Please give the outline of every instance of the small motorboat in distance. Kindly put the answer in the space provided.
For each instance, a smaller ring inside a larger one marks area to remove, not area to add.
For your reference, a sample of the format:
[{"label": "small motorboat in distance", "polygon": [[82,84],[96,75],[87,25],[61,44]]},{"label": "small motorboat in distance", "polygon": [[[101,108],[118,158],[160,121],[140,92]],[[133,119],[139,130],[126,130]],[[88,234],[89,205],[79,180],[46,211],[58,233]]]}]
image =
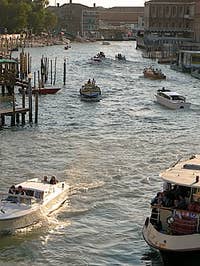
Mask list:
[{"label": "small motorboat in distance", "polygon": [[115,59],[122,61],[126,61],[126,57],[124,55],[123,57],[121,53],[117,53],[119,54],[115,55]]},{"label": "small motorboat in distance", "polygon": [[72,47],[68,44],[68,45],[65,46],[64,49],[67,50]]},{"label": "small motorboat in distance", "polygon": [[145,68],[143,71],[144,77],[147,78],[151,79],[155,80],[153,79],[157,80],[166,79],[166,77],[162,72],[160,69],[155,69],[152,67],[148,67],[150,68]]},{"label": "small motorboat in distance", "polygon": [[189,109],[191,105],[191,103],[190,102],[186,102],[186,98],[185,97],[181,95],[176,92],[171,91],[163,87],[162,89],[157,90],[157,94],[155,96],[158,103],[170,109]]},{"label": "small motorboat in distance", "polygon": [[[184,256],[191,258],[196,255],[198,256],[200,249],[200,177],[200,155],[193,155],[189,158],[179,160],[166,170],[159,174],[163,182],[163,190],[160,190],[151,201],[151,209],[150,216],[146,218],[143,228],[143,236],[148,245],[160,252],[163,258],[169,259],[171,257],[174,261],[177,257],[181,266],[180,259]],[[183,265],[190,265],[188,262]],[[166,264],[169,265],[176,265],[174,264]]]},{"label": "small motorboat in distance", "polygon": [[99,58],[104,59],[105,57],[105,56],[104,52],[100,51],[96,56]]},{"label": "small motorboat in distance", "polygon": [[53,176],[50,181],[46,176],[42,181],[38,178],[31,179],[23,182],[15,186],[11,186],[8,193],[0,193],[0,234],[11,233],[18,229],[22,229],[37,223],[45,219],[47,215],[59,208],[68,198],[70,188],[68,184],[64,181],[57,181],[55,177]]},{"label": "small motorboat in distance", "polygon": [[91,83],[90,78],[87,83],[83,85],[81,89],[80,90],[80,94],[81,100],[88,101],[100,101],[101,99],[101,92],[100,88],[96,85],[94,79],[93,80]]},{"label": "small motorboat in distance", "polygon": [[106,41],[104,41],[103,40],[102,45],[110,45],[110,42]]},{"label": "small motorboat in distance", "polygon": [[101,63],[104,58],[105,60],[105,54],[102,52],[98,52],[100,53],[96,53],[98,54],[96,55],[90,59],[92,63]]}]

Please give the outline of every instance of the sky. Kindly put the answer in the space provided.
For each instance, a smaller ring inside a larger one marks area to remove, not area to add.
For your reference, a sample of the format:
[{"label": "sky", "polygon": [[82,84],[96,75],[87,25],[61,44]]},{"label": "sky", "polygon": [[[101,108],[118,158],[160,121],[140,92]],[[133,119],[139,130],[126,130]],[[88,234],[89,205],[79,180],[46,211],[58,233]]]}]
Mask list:
[{"label": "sky", "polygon": [[[144,6],[144,4],[145,0],[72,0],[73,3],[79,3],[87,6],[92,7],[95,2],[96,4],[96,6],[102,6],[108,8],[108,7],[121,6]],[[50,5],[55,6],[55,4],[59,3],[61,5],[68,3],[69,3],[69,0],[49,0]]]}]

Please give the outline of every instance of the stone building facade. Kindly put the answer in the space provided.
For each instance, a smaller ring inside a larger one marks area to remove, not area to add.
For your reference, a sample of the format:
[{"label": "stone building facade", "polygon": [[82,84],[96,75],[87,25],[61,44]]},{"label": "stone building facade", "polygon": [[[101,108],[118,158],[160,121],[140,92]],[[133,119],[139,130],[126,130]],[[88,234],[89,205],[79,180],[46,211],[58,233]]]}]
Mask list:
[{"label": "stone building facade", "polygon": [[198,0],[196,0],[195,5],[195,10],[194,25],[194,41],[200,43],[200,1]]},{"label": "stone building facade", "polygon": [[64,29],[68,33],[75,37],[78,34],[84,37],[94,37],[98,38],[102,33],[101,27],[103,27],[103,31],[109,31],[110,28],[113,33],[114,28],[117,30],[120,26],[122,31],[123,31],[122,27],[129,26],[133,25],[133,24],[137,25],[139,17],[143,17],[144,13],[144,7],[115,7],[107,9],[106,8],[98,7],[94,4],[94,6],[90,7],[79,4],[72,3],[72,1],[70,0],[70,3],[61,6],[57,5],[56,7],[47,7],[50,11],[56,14],[58,21],[59,28]]},{"label": "stone building facade", "polygon": [[83,27],[82,23],[83,23],[82,17],[83,13],[83,11],[85,11],[89,10],[89,7],[79,4],[75,4],[71,2],[70,3],[62,5],[62,6],[57,5],[56,7],[48,7],[48,9],[56,15],[58,19],[58,27],[63,30],[70,36],[74,37],[78,35],[82,35]]},{"label": "stone building facade", "polygon": [[82,12],[82,28],[81,35],[86,38],[96,38],[96,39],[100,38],[99,29],[99,11],[94,8],[96,7],[85,10],[85,8]]},{"label": "stone building facade", "polygon": [[194,0],[152,0],[145,2],[144,15],[144,32],[146,44],[149,45],[151,44],[158,45],[168,44],[174,46],[183,44],[185,42],[189,42],[193,41],[194,37],[194,29],[195,9],[195,5]]}]

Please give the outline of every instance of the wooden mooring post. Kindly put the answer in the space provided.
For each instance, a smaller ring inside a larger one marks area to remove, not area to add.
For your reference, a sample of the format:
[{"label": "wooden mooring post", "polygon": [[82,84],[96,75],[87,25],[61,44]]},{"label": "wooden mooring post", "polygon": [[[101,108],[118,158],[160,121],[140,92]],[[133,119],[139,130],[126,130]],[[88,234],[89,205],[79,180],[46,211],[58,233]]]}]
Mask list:
[{"label": "wooden mooring post", "polygon": [[64,64],[63,77],[63,83],[65,87],[66,84],[66,57],[64,60]]}]

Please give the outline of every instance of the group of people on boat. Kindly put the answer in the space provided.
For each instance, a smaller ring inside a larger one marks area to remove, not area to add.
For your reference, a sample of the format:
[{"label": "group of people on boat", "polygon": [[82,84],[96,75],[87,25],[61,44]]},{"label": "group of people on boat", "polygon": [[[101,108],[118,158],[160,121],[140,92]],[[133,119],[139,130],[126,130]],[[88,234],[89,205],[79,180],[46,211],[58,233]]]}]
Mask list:
[{"label": "group of people on boat", "polygon": [[158,192],[156,196],[152,199],[151,204],[153,206],[157,205],[162,207],[166,207],[178,209],[183,210],[188,210],[190,211],[195,209],[196,211],[200,212],[200,204],[197,202],[188,200],[190,199],[191,189],[188,187],[181,186],[175,185],[173,187],[168,182],[166,187],[162,192]]},{"label": "group of people on boat", "polygon": [[156,67],[156,69],[151,66],[148,68],[144,68],[143,73],[146,77],[147,76],[149,75],[150,77],[153,76],[159,78],[163,78],[163,79],[167,77],[162,73],[161,69],[157,69]]},{"label": "group of people on boat", "polygon": [[105,56],[104,52],[100,51],[96,56],[98,58],[105,58]]},{"label": "group of people on boat", "polygon": [[120,53],[118,53],[115,57],[116,59],[121,60],[126,60],[125,56],[121,56],[123,55]]},{"label": "group of people on boat", "polygon": [[58,181],[55,176],[52,176],[50,180],[48,180],[48,176],[44,176],[43,181],[45,183],[52,184],[53,185],[58,183]]},{"label": "group of people on boat", "polygon": [[25,195],[25,193],[22,187],[23,186],[18,186],[16,189],[15,185],[12,185],[9,189],[8,193],[10,194],[21,195]]},{"label": "group of people on boat", "polygon": [[90,78],[86,84],[87,85],[95,85],[96,82],[94,78],[93,77],[92,82]]},{"label": "group of people on boat", "polygon": [[[15,185],[12,185],[9,189],[8,193],[14,195],[27,195],[26,191],[25,191],[21,185],[20,184],[17,188]],[[49,179],[51,180],[48,180],[48,176],[44,176],[43,180],[42,181],[43,183],[47,183],[53,185],[58,183],[58,181],[55,176],[53,176]]]}]

